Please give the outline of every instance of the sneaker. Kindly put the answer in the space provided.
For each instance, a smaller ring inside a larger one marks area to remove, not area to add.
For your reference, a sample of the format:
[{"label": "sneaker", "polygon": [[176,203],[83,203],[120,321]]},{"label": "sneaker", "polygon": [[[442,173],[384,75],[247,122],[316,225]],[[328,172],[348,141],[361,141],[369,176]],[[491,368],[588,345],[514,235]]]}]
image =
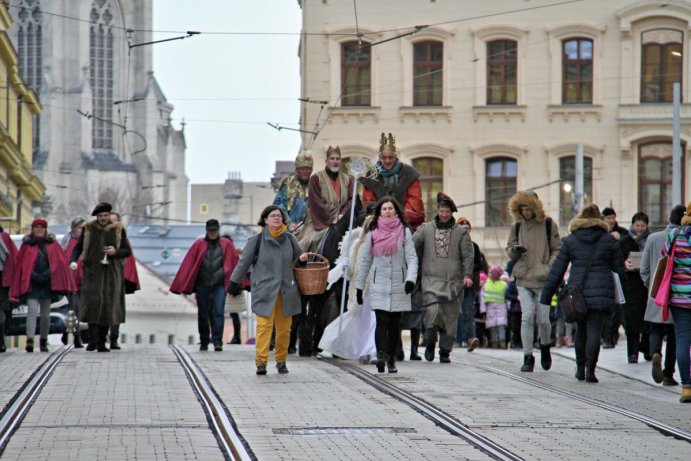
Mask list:
[{"label": "sneaker", "polygon": [[285,362],[278,362],[276,365],[276,367],[278,371],[279,374],[288,374],[289,372],[288,370]]},{"label": "sneaker", "polygon": [[266,375],[267,373],[266,363],[259,363],[257,366],[256,370],[256,374],[259,375]]},{"label": "sneaker", "polygon": [[662,358],[659,353],[655,353],[652,357],[652,377],[655,382],[659,384],[662,383],[664,377],[662,369]]},{"label": "sneaker", "polygon": [[480,340],[477,338],[470,338],[468,342],[467,351],[470,352],[474,351],[480,344]]},{"label": "sneaker", "polygon": [[214,343],[214,351],[219,352],[223,350],[223,347],[222,342],[216,342],[218,343]]}]

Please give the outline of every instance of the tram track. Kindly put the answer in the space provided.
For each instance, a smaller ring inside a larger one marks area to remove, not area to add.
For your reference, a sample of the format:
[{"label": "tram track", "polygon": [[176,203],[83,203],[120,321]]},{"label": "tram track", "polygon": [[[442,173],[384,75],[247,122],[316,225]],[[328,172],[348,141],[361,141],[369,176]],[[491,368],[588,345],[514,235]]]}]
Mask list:
[{"label": "tram track", "polygon": [[192,387],[200,402],[209,422],[209,426],[217,440],[220,448],[226,460],[240,461],[257,460],[256,456],[252,452],[249,445],[239,433],[237,427],[227,409],[205,375],[199,368],[186,350],[179,346],[171,345],[170,347],[184,370]]},{"label": "tram track", "polygon": [[383,393],[392,397],[408,406],[451,434],[464,440],[493,459],[500,461],[518,461],[524,459],[501,445],[473,430],[453,416],[437,408],[430,403],[370,373],[355,365],[340,362],[333,359],[322,358],[321,359],[339,368],[360,379]]},{"label": "tram track", "polygon": [[57,367],[68,352],[72,349],[71,345],[67,346],[63,346],[56,351],[50,354],[40,367],[36,370],[8,403],[0,415],[0,457],[1,457],[11,437],[18,428]]}]

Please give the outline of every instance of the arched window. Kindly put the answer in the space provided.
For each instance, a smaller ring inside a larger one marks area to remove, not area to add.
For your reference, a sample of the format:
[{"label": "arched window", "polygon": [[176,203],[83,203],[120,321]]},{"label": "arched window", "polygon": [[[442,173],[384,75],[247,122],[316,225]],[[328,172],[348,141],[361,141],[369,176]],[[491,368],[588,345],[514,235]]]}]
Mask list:
[{"label": "arched window", "polygon": [[667,29],[658,29],[642,32],[642,40],[641,61],[642,65],[641,76],[641,103],[673,102],[673,83],[677,82],[682,83],[683,56],[683,33],[677,30]]},{"label": "arched window", "polygon": [[517,102],[517,42],[512,40],[496,40],[487,43],[487,105],[500,104],[508,104],[515,105]]},{"label": "arched window", "polygon": [[[341,83],[342,89],[341,106],[371,106],[371,72],[370,47],[360,47],[357,41],[343,43],[341,46]],[[368,43],[362,41],[362,45],[368,45]]]},{"label": "arched window", "polygon": [[[639,146],[639,166],[638,170],[639,182],[639,204],[638,209],[646,212],[649,216],[651,225],[664,225],[667,221],[671,208],[676,204],[672,204],[672,142],[653,142]],[[682,184],[684,180],[684,171],[682,166]],[[686,151],[682,146],[682,152]],[[682,157],[682,165],[685,163]]]},{"label": "arched window", "polygon": [[485,211],[485,218],[486,226],[504,226],[509,224],[513,221],[508,210],[508,203],[512,195],[515,194],[517,187],[517,160],[510,158],[496,157],[486,160],[485,189],[485,198],[486,202]]},{"label": "arched window", "polygon": [[443,73],[443,43],[436,41],[425,41],[414,44],[413,57],[413,71],[414,83],[413,106],[438,106],[442,105]]},{"label": "arched window", "polygon": [[[20,71],[23,79],[27,86],[33,90],[36,95],[40,96],[42,81],[42,39],[41,12],[39,0],[22,0],[18,15],[17,47]],[[33,117],[32,128],[32,136],[33,156],[36,161],[40,138],[40,119],[37,114]],[[40,168],[40,162],[35,162],[33,166]]]},{"label": "arched window", "polygon": [[111,150],[113,146],[112,126],[110,122],[112,118],[113,88],[113,14],[108,0],[94,0],[90,16],[91,23],[90,30],[90,79],[92,91],[93,106],[92,131],[92,148],[97,149],[104,149]]},{"label": "arched window", "polygon": [[412,160],[414,169],[420,173],[420,180],[422,191],[422,198],[425,208],[426,220],[430,220],[435,216],[437,207],[436,202],[437,193],[443,191],[443,160],[431,157],[423,157]]},{"label": "arched window", "polygon": [[[560,184],[560,212],[559,217],[561,226],[566,226],[575,215],[574,210],[575,176],[575,156],[562,157],[559,161],[560,178],[562,181]],[[588,157],[584,157],[584,204],[591,204],[592,196],[592,159]]]},{"label": "arched window", "polygon": [[578,38],[571,38],[563,41],[562,66],[562,104],[571,104],[575,103],[588,104],[592,103],[593,97],[593,41],[588,39]]}]

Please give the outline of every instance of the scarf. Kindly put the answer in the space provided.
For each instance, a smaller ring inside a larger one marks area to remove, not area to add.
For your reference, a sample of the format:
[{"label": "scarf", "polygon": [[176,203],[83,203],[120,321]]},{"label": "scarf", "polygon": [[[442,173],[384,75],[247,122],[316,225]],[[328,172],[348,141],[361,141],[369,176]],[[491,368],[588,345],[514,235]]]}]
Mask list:
[{"label": "scarf", "polygon": [[436,225],[437,228],[443,230],[451,228],[455,223],[455,219],[451,218],[446,222],[442,222],[439,217],[438,215],[434,217],[434,218]]},{"label": "scarf", "polygon": [[377,223],[377,227],[372,232],[372,256],[390,256],[396,253],[398,241],[403,239],[404,228],[399,217],[395,216],[391,218],[386,218],[379,216]]},{"label": "scarf", "polygon": [[648,228],[646,228],[645,232],[640,235],[636,235],[634,231],[633,226],[631,226],[629,230],[632,237],[635,241],[638,246],[641,253],[644,249],[647,239],[650,234],[650,232]]},{"label": "scarf", "polygon": [[281,235],[286,232],[287,228],[288,227],[284,224],[282,224],[280,228],[279,228],[275,231],[271,230],[270,228],[268,229],[273,238],[276,239]]},{"label": "scarf", "polygon": [[682,219],[681,226],[687,226],[691,225],[691,216],[689,215],[685,215]]},{"label": "scarf", "polygon": [[381,161],[377,161],[376,166],[377,171],[382,176],[383,182],[388,194],[391,195],[395,189],[399,181],[399,176],[402,169],[403,164],[397,159],[393,166],[390,170],[386,170],[382,165]]}]

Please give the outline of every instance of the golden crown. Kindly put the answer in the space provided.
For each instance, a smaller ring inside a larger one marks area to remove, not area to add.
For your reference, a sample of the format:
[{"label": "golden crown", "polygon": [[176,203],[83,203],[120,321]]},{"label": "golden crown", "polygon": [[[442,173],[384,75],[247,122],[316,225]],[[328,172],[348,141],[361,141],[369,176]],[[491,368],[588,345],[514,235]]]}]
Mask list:
[{"label": "golden crown", "polygon": [[388,134],[388,138],[382,131],[380,141],[380,152],[386,150],[396,152],[395,139],[391,132]]},{"label": "golden crown", "polygon": [[334,154],[337,154],[340,158],[341,154],[340,147],[338,146],[333,147],[330,145],[329,145],[326,152],[326,156],[327,158]]},{"label": "golden crown", "polygon": [[313,156],[311,151],[304,151],[296,157],[295,162],[295,168],[307,167],[312,168],[313,166]]}]

